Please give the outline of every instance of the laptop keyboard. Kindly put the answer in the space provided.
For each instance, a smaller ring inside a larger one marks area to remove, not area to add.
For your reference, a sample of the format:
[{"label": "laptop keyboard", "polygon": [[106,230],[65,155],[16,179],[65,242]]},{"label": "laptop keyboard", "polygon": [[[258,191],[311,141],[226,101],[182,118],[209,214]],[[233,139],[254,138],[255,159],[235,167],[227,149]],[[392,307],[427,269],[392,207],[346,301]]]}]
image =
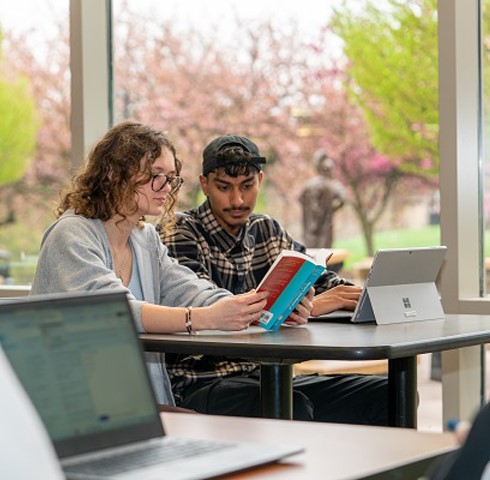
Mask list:
[{"label": "laptop keyboard", "polygon": [[113,454],[74,465],[64,466],[64,472],[69,473],[104,476],[110,476],[167,462],[193,457],[211,452],[221,451],[236,445],[232,443],[207,440],[173,438],[165,441],[158,445],[153,445],[146,448],[128,452]]}]

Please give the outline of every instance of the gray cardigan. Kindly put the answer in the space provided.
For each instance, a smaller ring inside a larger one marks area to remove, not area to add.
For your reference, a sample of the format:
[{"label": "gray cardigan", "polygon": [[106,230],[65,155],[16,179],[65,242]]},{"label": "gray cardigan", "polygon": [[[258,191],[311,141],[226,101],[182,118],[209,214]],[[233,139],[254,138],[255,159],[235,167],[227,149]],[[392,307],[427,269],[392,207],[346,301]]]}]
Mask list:
[{"label": "gray cardigan", "polygon": [[[231,294],[227,290],[215,288],[212,284],[199,278],[188,268],[180,265],[168,255],[168,250],[161,242],[153,226],[147,224],[141,229],[135,228],[129,238],[138,262],[144,301],[136,300],[115,274],[112,256],[107,235],[101,220],[95,219],[88,219],[71,211],[67,211],[47,229],[43,238],[36,272],[30,294],[44,294],[68,291],[96,291],[104,289],[126,290],[138,331],[143,332],[141,317],[142,304],[146,302],[174,307],[191,305],[196,307],[210,305]],[[163,354],[146,352],[145,356],[158,403],[164,405],[174,405]]]}]

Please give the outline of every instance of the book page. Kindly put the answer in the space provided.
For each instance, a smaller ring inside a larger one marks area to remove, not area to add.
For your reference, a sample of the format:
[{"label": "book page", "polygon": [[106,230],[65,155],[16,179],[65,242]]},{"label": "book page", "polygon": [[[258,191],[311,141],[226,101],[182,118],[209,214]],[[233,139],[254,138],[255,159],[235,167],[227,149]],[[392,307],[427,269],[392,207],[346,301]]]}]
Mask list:
[{"label": "book page", "polygon": [[316,263],[323,266],[326,266],[327,262],[332,256],[334,252],[332,249],[325,248],[322,248],[318,249],[314,249],[316,250],[314,253],[313,258],[315,262]]}]

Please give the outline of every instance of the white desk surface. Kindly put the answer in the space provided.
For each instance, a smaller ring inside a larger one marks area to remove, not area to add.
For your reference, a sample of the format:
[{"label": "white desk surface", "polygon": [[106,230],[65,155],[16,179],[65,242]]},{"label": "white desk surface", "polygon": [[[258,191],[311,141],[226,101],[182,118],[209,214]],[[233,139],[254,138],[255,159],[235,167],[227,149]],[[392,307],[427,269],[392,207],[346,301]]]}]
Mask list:
[{"label": "white desk surface", "polygon": [[293,422],[281,420],[243,418],[194,414],[162,413],[163,421],[166,432],[170,435],[199,438],[214,438],[272,443],[289,443],[304,446],[305,452],[288,458],[279,463],[227,476],[226,479],[240,480],[253,479],[282,480],[304,480],[315,479],[330,480],[353,479],[377,473],[411,461],[421,460],[430,456],[447,452],[456,447],[454,435],[450,433],[440,433],[418,432],[414,430],[388,427],[375,427],[307,422]]}]

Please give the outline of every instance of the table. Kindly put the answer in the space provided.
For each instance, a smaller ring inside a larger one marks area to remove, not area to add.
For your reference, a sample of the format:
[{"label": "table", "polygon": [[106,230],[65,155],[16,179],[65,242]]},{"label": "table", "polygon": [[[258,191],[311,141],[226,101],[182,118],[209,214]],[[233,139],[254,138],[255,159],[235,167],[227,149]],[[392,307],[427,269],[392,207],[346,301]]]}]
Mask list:
[{"label": "table", "polygon": [[[409,429],[347,425],[313,422],[287,422],[282,420],[260,419],[206,415],[197,414],[163,413],[162,417],[165,430],[172,436],[237,440],[267,443],[284,443],[305,446],[304,453],[292,456],[279,463],[225,476],[226,479],[239,480],[259,479],[274,480],[308,480],[312,479],[337,480],[369,477],[374,480],[379,475],[385,480],[390,478],[418,478],[427,468],[434,456],[445,454],[453,450],[455,446],[454,434],[419,432]],[[392,472],[393,477],[385,471],[399,467],[396,473]],[[404,477],[400,477],[400,469],[407,473]],[[400,467],[408,462],[412,465]]]},{"label": "table", "polygon": [[261,368],[261,394],[262,416],[274,418],[292,418],[292,364],[309,359],[328,360],[361,360],[388,359],[389,405],[389,421],[392,426],[417,428],[417,381],[416,356],[420,354],[477,345],[490,342],[490,315],[446,315],[444,320],[422,321],[388,325],[313,322],[301,327],[283,327],[277,332],[268,332],[259,327],[253,327],[241,332],[206,331],[194,336],[183,334],[144,334],[140,335],[145,350],[176,353],[215,354],[246,358],[258,362]]}]

